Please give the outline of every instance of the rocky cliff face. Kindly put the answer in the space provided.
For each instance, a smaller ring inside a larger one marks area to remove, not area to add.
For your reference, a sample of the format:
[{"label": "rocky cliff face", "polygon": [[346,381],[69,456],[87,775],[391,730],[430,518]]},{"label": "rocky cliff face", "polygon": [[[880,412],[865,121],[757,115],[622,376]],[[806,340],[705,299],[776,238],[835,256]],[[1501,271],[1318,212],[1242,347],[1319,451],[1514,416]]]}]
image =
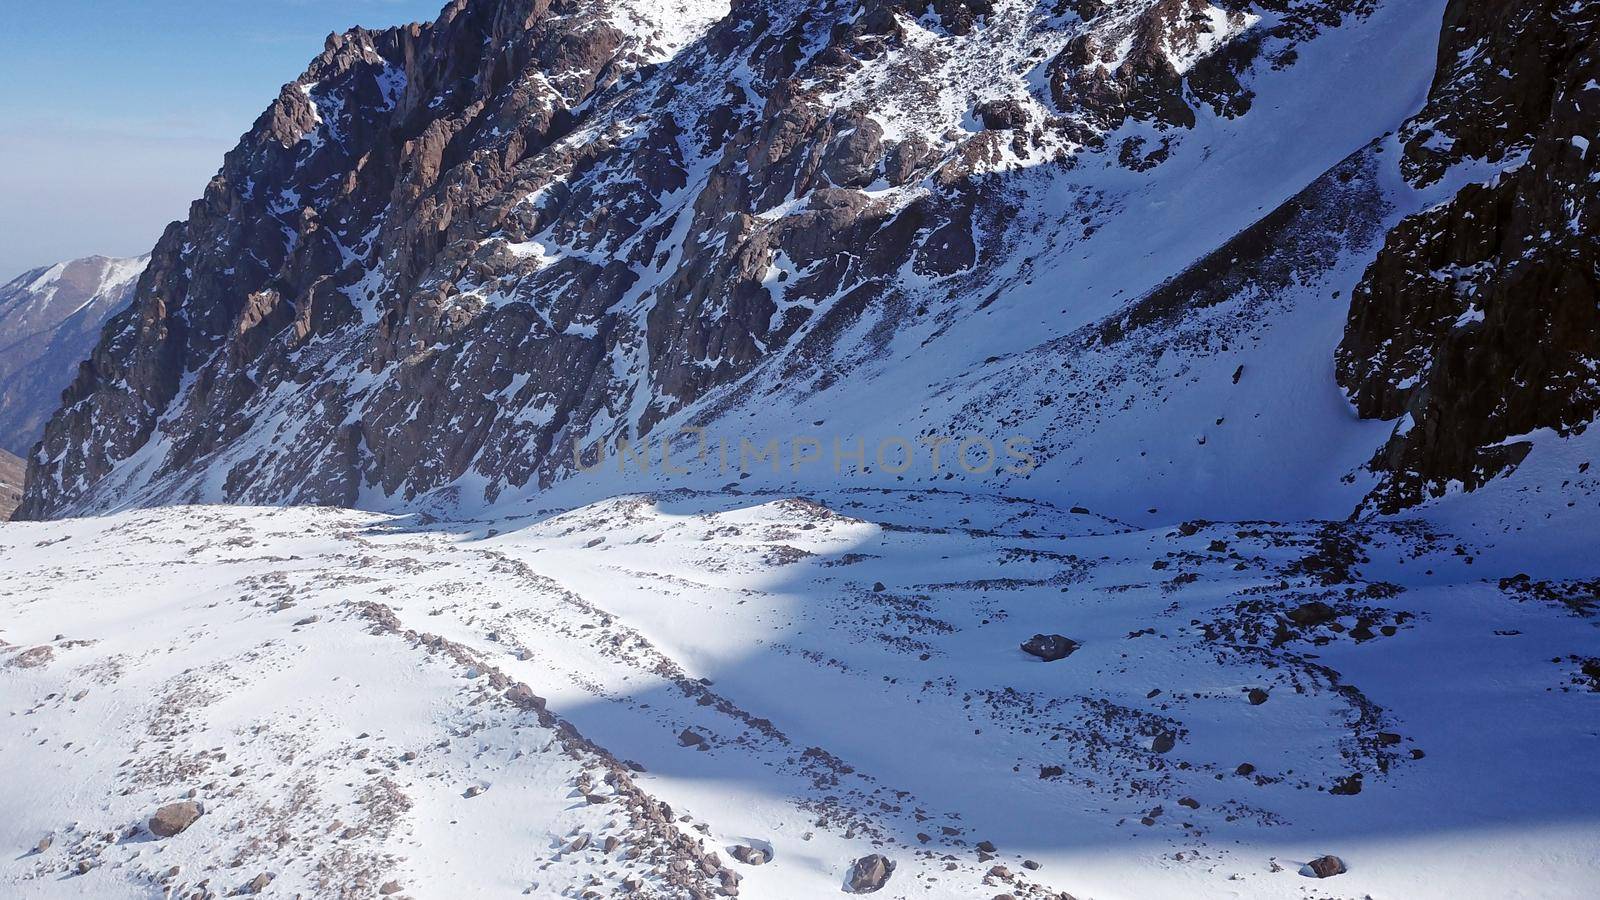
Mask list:
[{"label": "rocky cliff face", "polygon": [[117,259],[95,256],[28,271],[0,288],[0,448],[18,456],[25,456],[43,433],[45,424],[59,404],[62,391],[71,383],[80,361],[87,358],[100,339],[101,328],[108,319],[129,304],[147,259]]},{"label": "rocky cliff face", "polygon": [[[814,395],[864,371],[912,336],[924,347],[994,313],[1003,287],[1128,250],[1095,235],[1168,216],[1141,198],[1183,187],[1194,165],[1247,148],[1260,92],[1324,103],[1310,73],[1338,56],[1319,47],[1362,33],[1373,16],[1423,16],[1367,0],[1125,0],[804,3],[787,0],[661,4],[455,0],[432,25],[339,35],[243,138],[187,219],[163,236],[133,308],[113,323],[34,455],[24,515],[40,517],[130,503],[212,500],[365,505],[544,488],[570,472],[573,447],[640,437],[670,420],[704,422],[764,391]],[[1288,171],[1263,175],[1236,203],[1282,203],[1315,178]],[[1155,268],[1179,272],[1229,236],[1171,251]],[[1337,131],[1365,141],[1394,126],[1374,121]],[[1076,312],[1062,309],[1060,338],[1077,333]],[[1279,160],[1327,148],[1282,146]],[[1136,273],[1150,262],[1129,256],[1118,267]]]},{"label": "rocky cliff face", "polygon": [[1455,489],[1473,489],[1520,461],[1532,445],[1524,439],[1541,428],[1565,435],[1584,430],[1600,410],[1600,82],[1600,9],[1558,1],[1489,5],[1455,0],[1446,11],[1437,75],[1427,105],[1402,133],[1403,172],[1409,183],[1423,188],[1452,178],[1471,180],[1452,199],[1403,220],[1394,230],[1353,296],[1349,330],[1338,352],[1338,377],[1362,416],[1401,420],[1392,438],[1372,464],[1385,478],[1368,503],[1383,512],[1396,510]]},{"label": "rocky cliff face", "polygon": [[19,458],[4,451],[0,451],[0,522],[9,519],[21,500],[23,491],[23,484],[26,468],[24,462]]}]

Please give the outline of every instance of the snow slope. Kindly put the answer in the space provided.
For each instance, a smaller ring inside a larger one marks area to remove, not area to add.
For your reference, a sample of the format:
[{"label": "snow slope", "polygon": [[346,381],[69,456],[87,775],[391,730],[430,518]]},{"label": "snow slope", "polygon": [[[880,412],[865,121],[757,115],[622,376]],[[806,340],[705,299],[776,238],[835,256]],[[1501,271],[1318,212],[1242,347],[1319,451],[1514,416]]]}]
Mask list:
[{"label": "snow slope", "polygon": [[[801,499],[753,493],[628,495],[577,509],[481,523],[321,509],[189,507],[1,528],[0,700],[12,725],[0,734],[2,808],[0,879],[8,896],[138,896],[206,887],[220,895],[272,872],[269,893],[365,896],[392,880],[406,896],[613,896],[627,877],[662,897],[672,871],[734,871],[745,898],[835,896],[852,860],[877,851],[897,864],[882,897],[1260,897],[1588,897],[1600,843],[1597,710],[1593,584],[1510,580],[1527,557],[1506,535],[1494,546],[1428,521],[1187,524],[1149,529],[1038,503],[953,492],[853,490]],[[158,806],[192,794],[206,813],[179,837],[155,840],[143,824]],[[1083,646],[1048,664],[1017,649],[1034,633],[1063,633]],[[1327,852],[1342,857],[1349,873],[1317,883],[1300,866]],[[1299,626],[1287,612],[1325,602],[1333,619]],[[739,844],[771,850],[764,867],[731,860]],[[639,812],[666,802],[669,825]]]}]

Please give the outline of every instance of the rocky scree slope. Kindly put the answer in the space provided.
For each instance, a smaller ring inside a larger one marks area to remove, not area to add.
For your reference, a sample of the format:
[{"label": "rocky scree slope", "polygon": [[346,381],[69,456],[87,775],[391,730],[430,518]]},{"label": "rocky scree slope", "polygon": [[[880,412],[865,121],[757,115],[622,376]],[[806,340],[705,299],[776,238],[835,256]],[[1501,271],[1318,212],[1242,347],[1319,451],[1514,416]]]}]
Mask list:
[{"label": "rocky scree slope", "polygon": [[[1006,408],[1043,410],[1084,388],[1080,364],[1146,372],[1145,347],[1218,358],[1235,344],[1218,330],[1195,331],[1225,310],[1243,329],[1259,296],[1292,293],[1324,274],[1370,263],[1400,194],[1449,198],[1465,183],[1458,160],[1508,161],[1520,141],[1537,145],[1522,177],[1592,190],[1590,156],[1556,156],[1556,130],[1541,144],[1539,95],[1582,127],[1579,74],[1594,27],[1586,13],[1552,5],[1515,29],[1452,4],[1328,0],[1063,2],[801,3],[784,0],[646,8],[622,3],[456,2],[431,25],[339,35],[243,138],[186,220],[164,235],[133,308],[114,322],[33,456],[23,515],[37,518],[131,504],[207,500],[394,506],[428,495],[469,504],[547,487],[570,472],[572,450],[786,399],[866,390],[881,361],[944,360],[934,380],[882,386],[904,433],[1007,425]],[[1411,221],[1392,236],[1355,301],[1339,374],[1362,416],[1397,416],[1396,390],[1456,431],[1517,379],[1484,382],[1438,362],[1428,390],[1376,387],[1393,369],[1380,349],[1395,321],[1440,321],[1384,274],[1449,237]],[[1405,128],[1407,186],[1386,186],[1385,136],[1416,109],[1405,77],[1383,98],[1337,79],[1366,68],[1392,34],[1438,34],[1445,28],[1428,108]],[[1481,434],[1410,449],[1400,433],[1369,474],[1321,472],[1414,503],[1404,484],[1445,474]],[[1283,255],[1279,231],[1261,231],[1256,255],[1216,257],[1232,233],[1316,207],[1348,222]],[[1083,443],[1118,434],[1112,455],[1135,452],[1154,424],[1094,430],[1058,414],[1040,455],[1084,459]],[[1034,282],[1081,270],[1116,272],[1055,316],[1044,314]],[[1460,54],[1489,40],[1516,84],[1495,95],[1470,89]],[[1046,374],[1032,397],[1009,384],[986,394],[951,382],[955,360],[976,351],[975,372]],[[1203,175],[1266,146],[1275,164],[1202,189]],[[1151,335],[1117,345],[1139,310],[1163,309]],[[1207,266],[1241,286],[1225,298],[1193,286]],[[981,354],[986,342],[1033,338],[1027,353]],[[1521,261],[1519,271],[1552,273],[1554,254]],[[1516,352],[1529,331],[1511,327],[1498,357]],[[1178,234],[1166,246],[1139,246],[1138,234]],[[1176,398],[1188,389],[1180,378],[1160,388]]]},{"label": "rocky scree slope", "polygon": [[31,270],[0,287],[0,448],[17,456],[25,456],[43,433],[46,423],[59,405],[62,391],[71,384],[79,365],[97,345],[104,322],[129,305],[147,258],[118,259],[94,256]]}]

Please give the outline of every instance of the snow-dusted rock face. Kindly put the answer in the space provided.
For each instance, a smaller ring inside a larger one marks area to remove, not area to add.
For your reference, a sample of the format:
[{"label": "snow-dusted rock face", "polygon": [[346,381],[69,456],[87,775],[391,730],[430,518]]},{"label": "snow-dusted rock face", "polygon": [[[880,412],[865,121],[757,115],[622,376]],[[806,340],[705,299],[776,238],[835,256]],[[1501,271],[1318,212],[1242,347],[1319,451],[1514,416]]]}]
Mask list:
[{"label": "snow-dusted rock face", "polygon": [[1455,1],[1446,12],[1439,70],[1426,107],[1403,131],[1404,177],[1419,188],[1454,178],[1471,180],[1450,200],[1406,219],[1394,229],[1354,295],[1349,329],[1338,353],[1340,381],[1363,416],[1402,420],[1372,466],[1386,477],[1369,500],[1376,509],[1394,511],[1459,488],[1473,489],[1523,460],[1540,428],[1564,435],[1586,428],[1600,411],[1600,7],[1557,0],[1500,5]]},{"label": "snow-dusted rock face", "polygon": [[[1461,12],[1439,0],[1205,0],[865,2],[634,3],[455,0],[432,25],[338,36],[231,154],[188,220],[164,235],[133,308],[113,325],[32,459],[26,517],[189,500],[403,506],[425,496],[467,506],[546,489],[571,474],[573,450],[691,424],[789,436],[798,422],[909,435],[1022,430],[1036,439],[1038,471],[1007,483],[1032,496],[1213,515],[1220,501],[1247,515],[1347,514],[1378,477],[1362,470],[1384,438],[1352,417],[1329,372],[1352,290],[1400,219],[1451,198],[1464,179],[1422,177],[1429,140],[1411,120],[1430,84],[1448,85]],[[1473,123],[1477,93],[1442,86],[1426,113],[1482,144],[1521,138]],[[1523,28],[1503,39],[1538,49],[1496,57],[1526,82],[1550,82],[1543,32]],[[1594,30],[1581,13],[1558,13],[1578,40]],[[1259,489],[1241,501],[1220,488],[1240,477]],[[1445,24],[1441,71],[1432,56]]]},{"label": "snow-dusted rock face", "polygon": [[73,380],[79,363],[87,358],[99,341],[102,325],[130,303],[147,258],[119,259],[94,256],[29,271],[0,287],[0,449],[24,457],[43,433],[46,423],[59,405],[61,393]]}]

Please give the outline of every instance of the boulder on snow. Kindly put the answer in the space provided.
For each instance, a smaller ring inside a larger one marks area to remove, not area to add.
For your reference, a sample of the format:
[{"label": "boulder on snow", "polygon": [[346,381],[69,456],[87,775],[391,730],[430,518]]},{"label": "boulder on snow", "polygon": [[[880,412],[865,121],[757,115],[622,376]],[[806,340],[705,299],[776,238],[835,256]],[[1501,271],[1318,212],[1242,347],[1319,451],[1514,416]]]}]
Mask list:
[{"label": "boulder on snow", "polygon": [[1056,661],[1068,657],[1081,646],[1078,642],[1058,634],[1037,634],[1021,645],[1021,650],[1046,662]]},{"label": "boulder on snow", "polygon": [[1339,857],[1331,855],[1324,855],[1307,863],[1302,869],[1302,873],[1319,879],[1332,877],[1346,872],[1347,868]]},{"label": "boulder on snow", "polygon": [[193,801],[183,801],[166,805],[158,809],[148,822],[149,831],[158,837],[165,838],[175,836],[188,828],[203,814],[203,810],[199,804]]},{"label": "boulder on snow", "polygon": [[684,747],[705,747],[707,743],[706,738],[693,730],[688,728],[682,731],[678,737],[679,744]]},{"label": "boulder on snow", "polygon": [[1314,626],[1334,620],[1337,616],[1336,611],[1329,605],[1320,601],[1310,601],[1294,608],[1287,613],[1289,620],[1295,624],[1304,627]]},{"label": "boulder on snow", "polygon": [[982,103],[975,110],[976,117],[982,122],[985,129],[992,130],[1013,130],[1024,127],[1028,124],[1029,118],[1027,110],[1015,99],[997,99]]},{"label": "boulder on snow", "polygon": [[1363,775],[1359,772],[1339,778],[1333,786],[1329,788],[1329,793],[1335,795],[1355,795],[1360,793],[1362,789]]},{"label": "boulder on snow", "polygon": [[873,854],[853,861],[845,890],[850,893],[862,894],[876,892],[883,887],[894,870],[896,864],[880,854]]},{"label": "boulder on snow", "polygon": [[735,860],[748,865],[757,866],[765,864],[769,859],[769,853],[763,849],[744,845],[735,845],[728,851]]}]

